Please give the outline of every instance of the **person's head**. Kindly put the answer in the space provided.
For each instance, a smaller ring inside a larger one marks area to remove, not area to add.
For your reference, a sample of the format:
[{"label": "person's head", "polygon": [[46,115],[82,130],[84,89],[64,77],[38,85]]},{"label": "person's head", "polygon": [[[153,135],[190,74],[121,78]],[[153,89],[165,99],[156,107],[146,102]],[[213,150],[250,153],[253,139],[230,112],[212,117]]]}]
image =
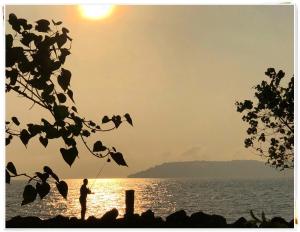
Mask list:
[{"label": "person's head", "polygon": [[83,181],[83,184],[86,185],[88,184],[88,179],[85,178]]}]

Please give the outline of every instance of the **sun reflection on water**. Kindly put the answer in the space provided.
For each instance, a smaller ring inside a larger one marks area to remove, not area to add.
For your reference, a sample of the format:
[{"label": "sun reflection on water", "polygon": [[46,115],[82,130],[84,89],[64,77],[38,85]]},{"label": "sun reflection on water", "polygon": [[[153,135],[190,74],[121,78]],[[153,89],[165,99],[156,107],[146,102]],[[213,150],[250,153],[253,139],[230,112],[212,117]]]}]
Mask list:
[{"label": "sun reflection on water", "polygon": [[[136,185],[136,183],[132,182],[132,186],[128,185],[128,181],[125,186],[123,179],[89,179],[89,183],[88,187],[92,186],[91,191],[95,194],[89,194],[87,197],[87,209],[86,218],[92,215],[96,217],[100,217],[106,212],[112,209],[112,208],[116,208],[119,212],[119,217],[122,217],[125,213],[125,191],[130,187],[136,191],[136,193],[140,192],[144,186],[140,185]],[[83,181],[79,179],[73,180],[68,180],[69,190],[69,194],[67,202],[66,215],[70,215],[78,217],[80,216],[80,211],[81,207],[79,201],[79,190]],[[137,193],[135,199],[135,212],[140,213],[148,209],[142,206],[145,202],[141,200]]]}]

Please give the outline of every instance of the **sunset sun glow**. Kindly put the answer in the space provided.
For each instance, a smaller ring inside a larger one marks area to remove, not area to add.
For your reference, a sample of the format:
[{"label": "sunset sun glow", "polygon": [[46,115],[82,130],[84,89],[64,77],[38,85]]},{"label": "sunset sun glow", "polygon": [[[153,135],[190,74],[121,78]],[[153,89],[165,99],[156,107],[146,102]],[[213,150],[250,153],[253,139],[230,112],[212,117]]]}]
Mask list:
[{"label": "sunset sun glow", "polygon": [[114,9],[114,6],[112,5],[80,5],[79,8],[81,13],[83,17],[90,19],[97,20],[106,18],[109,16],[110,16]]}]

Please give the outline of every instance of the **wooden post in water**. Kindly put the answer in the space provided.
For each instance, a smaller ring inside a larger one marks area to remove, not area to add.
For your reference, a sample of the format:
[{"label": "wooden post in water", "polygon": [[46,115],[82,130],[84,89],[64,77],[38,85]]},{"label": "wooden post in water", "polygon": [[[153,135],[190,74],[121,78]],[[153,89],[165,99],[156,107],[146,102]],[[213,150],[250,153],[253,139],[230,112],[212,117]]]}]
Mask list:
[{"label": "wooden post in water", "polygon": [[134,215],[134,190],[126,190],[125,194],[126,194],[125,198],[126,210],[125,216],[128,217],[129,215],[129,217]]}]

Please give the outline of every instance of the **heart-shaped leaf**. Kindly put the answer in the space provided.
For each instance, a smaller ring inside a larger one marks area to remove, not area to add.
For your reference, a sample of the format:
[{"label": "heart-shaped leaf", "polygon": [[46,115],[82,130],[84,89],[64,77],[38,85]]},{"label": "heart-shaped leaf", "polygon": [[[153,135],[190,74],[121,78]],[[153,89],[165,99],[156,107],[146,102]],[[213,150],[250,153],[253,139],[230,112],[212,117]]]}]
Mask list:
[{"label": "heart-shaped leaf", "polygon": [[74,146],[69,149],[61,148],[60,151],[63,157],[63,158],[65,161],[67,163],[71,166],[73,163],[76,157],[77,155],[78,157],[78,151],[76,147],[77,146]]},{"label": "heart-shaped leaf", "polygon": [[102,119],[102,123],[109,123],[107,122],[111,121],[111,118],[110,120],[108,116],[104,116]]},{"label": "heart-shaped leaf", "polygon": [[32,202],[36,199],[37,193],[36,189],[31,185],[26,185],[24,189],[23,196],[23,200],[21,205],[24,205]]},{"label": "heart-shaped leaf", "polygon": [[68,186],[66,182],[65,181],[61,181],[57,183],[56,184],[57,188],[60,194],[66,199],[67,199],[68,190]]},{"label": "heart-shaped leaf", "polygon": [[104,146],[103,146],[101,141],[97,141],[96,143],[95,141],[93,148],[93,152],[98,152],[105,151],[107,148]]},{"label": "heart-shaped leaf", "polygon": [[116,128],[118,128],[122,122],[121,118],[118,114],[117,116],[113,116],[112,119],[113,123],[114,123]]},{"label": "heart-shaped leaf", "polygon": [[62,68],[62,71],[60,76],[58,76],[58,83],[63,90],[66,91],[70,83],[71,76],[71,72],[68,70]]},{"label": "heart-shaped leaf", "polygon": [[17,172],[15,167],[13,163],[12,162],[8,162],[6,167],[8,171],[15,175],[17,175]]},{"label": "heart-shaped leaf", "polygon": [[124,166],[128,166],[125,161],[123,157],[122,153],[118,152],[115,153],[111,152],[110,155],[113,160],[119,165]]},{"label": "heart-shaped leaf", "polygon": [[48,139],[41,136],[39,138],[40,143],[46,148],[48,144]]},{"label": "heart-shaped leaf", "polygon": [[25,146],[27,146],[29,139],[30,141],[31,136],[27,130],[23,129],[20,134],[20,138],[22,142]]},{"label": "heart-shaped leaf", "polygon": [[45,182],[41,184],[38,181],[36,185],[36,190],[42,200],[49,192],[50,190],[50,185],[46,182]]},{"label": "heart-shaped leaf", "polygon": [[49,174],[47,173],[43,173],[43,174],[39,172],[36,172],[36,176],[40,178],[42,181],[42,182],[46,182],[49,177]]}]

